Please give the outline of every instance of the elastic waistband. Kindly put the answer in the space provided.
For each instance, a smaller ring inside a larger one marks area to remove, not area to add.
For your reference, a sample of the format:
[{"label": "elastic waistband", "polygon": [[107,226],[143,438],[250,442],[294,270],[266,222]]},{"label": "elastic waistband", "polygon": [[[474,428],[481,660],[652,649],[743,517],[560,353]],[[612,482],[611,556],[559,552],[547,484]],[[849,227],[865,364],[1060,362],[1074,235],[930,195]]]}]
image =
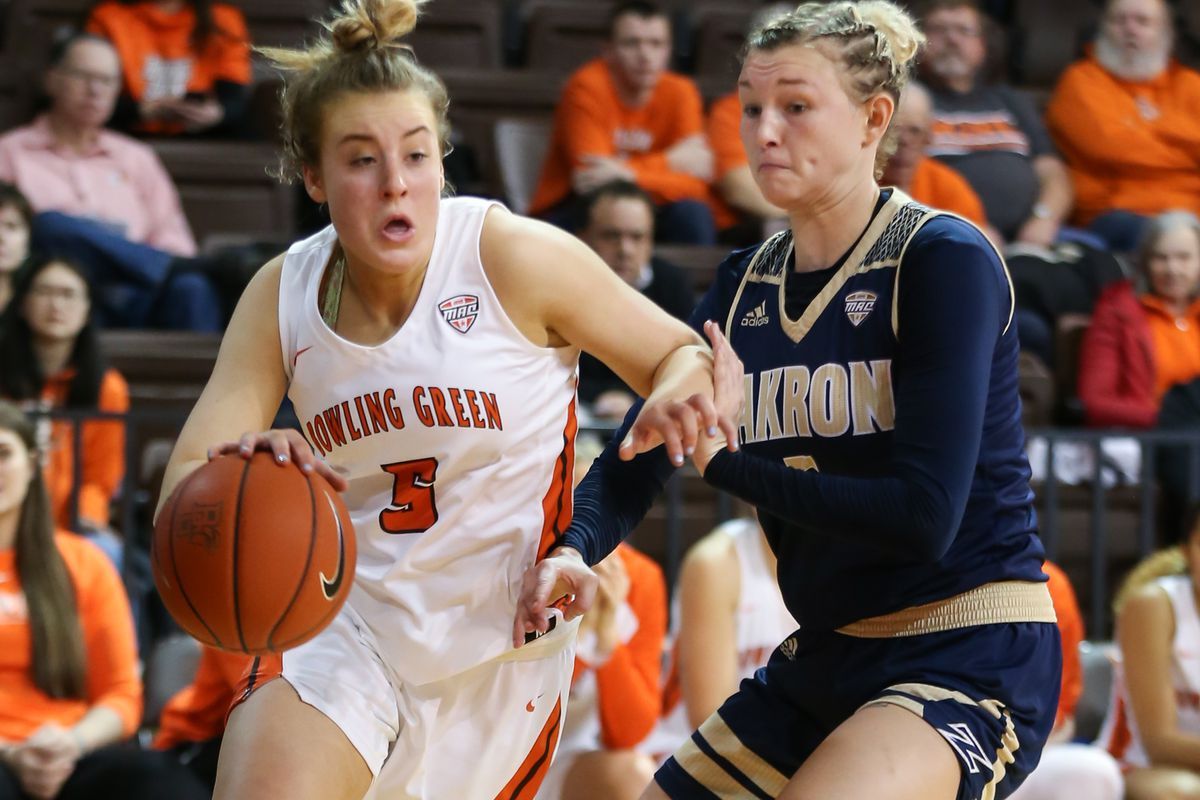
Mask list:
[{"label": "elastic waistband", "polygon": [[564,621],[560,615],[554,629],[517,649],[511,649],[486,663],[497,663],[513,661],[530,661],[548,658],[575,644],[577,632],[582,618],[578,617],[568,622]]},{"label": "elastic waistband", "polygon": [[1056,623],[1056,616],[1046,582],[1001,581],[986,584],[954,596],[922,605],[910,607],[888,614],[857,621],[835,630],[840,633],[861,638],[894,638],[934,633],[979,625],[1024,622]]}]

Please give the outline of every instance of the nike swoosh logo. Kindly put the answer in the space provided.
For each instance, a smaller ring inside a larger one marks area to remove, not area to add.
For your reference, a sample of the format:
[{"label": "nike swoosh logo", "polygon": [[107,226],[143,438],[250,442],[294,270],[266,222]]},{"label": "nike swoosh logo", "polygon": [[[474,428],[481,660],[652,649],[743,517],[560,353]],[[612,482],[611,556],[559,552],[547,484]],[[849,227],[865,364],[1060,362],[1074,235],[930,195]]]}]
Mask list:
[{"label": "nike swoosh logo", "polygon": [[338,543],[338,560],[335,573],[332,580],[326,577],[323,571],[319,573],[323,594],[327,600],[332,600],[338,593],[344,577],[344,533],[340,517],[331,497],[326,492],[326,497],[335,520],[336,524]]},{"label": "nike swoosh logo", "polygon": [[312,346],[307,346],[296,351],[293,358],[293,369],[298,361],[298,357],[312,348]]}]

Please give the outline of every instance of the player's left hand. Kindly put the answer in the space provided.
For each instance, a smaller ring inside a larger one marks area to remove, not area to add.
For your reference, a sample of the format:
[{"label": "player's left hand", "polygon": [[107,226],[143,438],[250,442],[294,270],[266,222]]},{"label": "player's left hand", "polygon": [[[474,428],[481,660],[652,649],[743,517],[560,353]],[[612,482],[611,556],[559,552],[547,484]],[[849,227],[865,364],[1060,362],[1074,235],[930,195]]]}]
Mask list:
[{"label": "player's left hand", "polygon": [[714,355],[713,371],[714,405],[721,419],[728,422],[728,426],[722,426],[719,436],[711,436],[707,431],[699,438],[691,458],[697,470],[703,475],[709,462],[716,453],[724,447],[735,452],[738,448],[738,438],[735,420],[740,419],[745,400],[744,379],[744,366],[716,322],[707,321],[704,330],[709,339]]},{"label": "player's left hand", "polygon": [[559,605],[565,620],[569,621],[587,611],[595,601],[599,580],[597,576],[587,565],[578,551],[568,547],[560,547],[551,552],[548,556],[525,571],[517,604],[513,630],[513,647],[518,648],[524,644],[526,635],[532,633],[545,634],[549,629],[548,609],[551,602],[566,598],[565,604]]}]

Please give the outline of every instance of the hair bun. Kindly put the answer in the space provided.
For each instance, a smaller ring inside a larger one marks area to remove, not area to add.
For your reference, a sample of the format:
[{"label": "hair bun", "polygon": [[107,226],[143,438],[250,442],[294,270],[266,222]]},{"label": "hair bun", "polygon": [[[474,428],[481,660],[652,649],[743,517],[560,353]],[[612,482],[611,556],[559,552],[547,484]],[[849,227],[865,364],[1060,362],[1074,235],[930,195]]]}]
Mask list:
[{"label": "hair bun", "polygon": [[893,3],[886,0],[864,0],[857,4],[856,11],[864,23],[874,28],[881,41],[881,56],[887,56],[895,71],[902,71],[915,57],[925,38],[910,15]]},{"label": "hair bun", "polygon": [[420,8],[427,0],[345,0],[338,12],[328,26],[334,46],[338,51],[349,53],[392,46],[415,29]]}]

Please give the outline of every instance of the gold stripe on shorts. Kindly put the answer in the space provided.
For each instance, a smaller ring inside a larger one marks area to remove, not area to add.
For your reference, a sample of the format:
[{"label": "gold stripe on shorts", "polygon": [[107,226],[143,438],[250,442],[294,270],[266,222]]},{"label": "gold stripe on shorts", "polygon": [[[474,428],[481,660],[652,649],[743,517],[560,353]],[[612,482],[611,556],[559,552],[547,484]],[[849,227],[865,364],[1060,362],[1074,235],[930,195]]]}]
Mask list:
[{"label": "gold stripe on shorts", "polygon": [[909,683],[890,686],[879,696],[867,702],[862,708],[885,705],[896,705],[924,718],[923,700],[932,702],[952,700],[964,705],[983,708],[996,719],[1005,721],[1005,729],[1001,736],[1000,746],[996,750],[995,759],[990,765],[992,776],[980,795],[980,800],[994,800],[997,788],[1007,773],[1007,765],[1014,763],[1015,753],[1021,746],[1009,711],[999,701],[988,699],[977,701],[961,692],[929,684]]},{"label": "gold stripe on shorts", "polygon": [[1056,623],[1056,616],[1047,586],[1044,582],[1003,581],[985,584],[958,595],[929,603],[902,609],[892,613],[857,621],[837,629],[839,633],[861,638],[893,638],[935,633],[979,625],[1024,622]]},{"label": "gold stripe on shorts", "polygon": [[[772,797],[778,796],[786,786],[788,778],[743,744],[718,713],[713,713],[700,727],[697,733],[717,753],[731,764],[763,792]],[[689,737],[674,756],[675,761],[695,780],[723,800],[746,798],[747,789],[706,753]]]}]

